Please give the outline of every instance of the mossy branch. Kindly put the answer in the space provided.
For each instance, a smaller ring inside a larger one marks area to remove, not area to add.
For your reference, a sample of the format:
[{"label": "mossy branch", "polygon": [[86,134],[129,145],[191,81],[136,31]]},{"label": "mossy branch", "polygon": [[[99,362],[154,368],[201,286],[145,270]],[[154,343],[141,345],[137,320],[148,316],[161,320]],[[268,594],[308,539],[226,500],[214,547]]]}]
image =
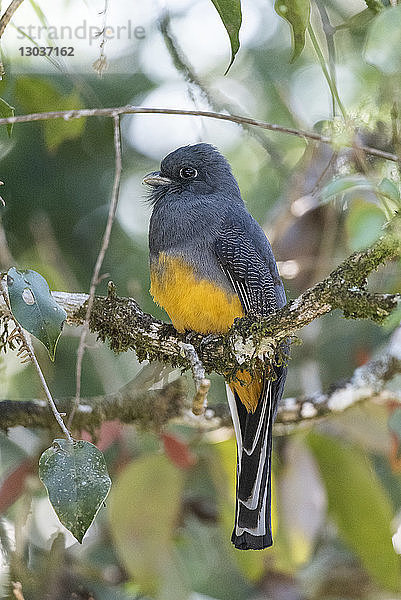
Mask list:
[{"label": "mossy branch", "polygon": [[[372,293],[366,290],[368,275],[381,265],[401,254],[401,239],[398,218],[387,233],[368,249],[353,254],[337,267],[329,276],[306,291],[300,296],[269,317],[261,318],[252,314],[237,320],[227,334],[204,337],[191,331],[190,339],[207,373],[215,372],[228,377],[236,372],[239,368],[252,369],[258,356],[262,354],[273,356],[287,340],[295,337],[298,331],[319,317],[335,309],[341,309],[347,318],[367,318],[380,323],[388,316],[401,300],[400,294],[388,294]],[[135,351],[139,360],[157,361],[188,370],[191,365],[182,350],[182,344],[188,343],[188,335],[176,331],[173,326],[144,313],[133,299],[117,297],[113,294],[108,297],[96,297],[91,315],[90,328],[103,341],[107,341],[115,352]],[[71,324],[79,325],[84,319],[86,295],[55,292],[54,297],[66,310]]]},{"label": "mossy branch", "polygon": [[[74,416],[73,431],[85,430],[93,432],[105,421],[118,420],[122,423],[133,423],[147,429],[158,430],[172,419],[182,415],[186,409],[186,400],[187,392],[185,379],[179,378],[159,390],[143,390],[136,378],[116,393],[82,400]],[[45,401],[36,399],[22,401],[0,400],[0,430],[6,430],[14,426],[37,427],[57,431],[54,419]],[[74,403],[74,398],[56,400],[60,410],[66,413],[70,411]]]},{"label": "mossy branch", "polygon": [[[95,297],[89,327],[103,341],[107,341],[115,352],[134,350],[140,361],[158,362],[189,370],[194,367],[182,347],[189,343],[192,345],[206,372],[222,374],[227,378],[234,375],[238,368],[252,370],[261,353],[276,359],[280,354],[280,348],[302,328],[317,318],[335,309],[341,309],[347,318],[368,318],[380,324],[400,302],[401,295],[373,293],[366,290],[368,275],[387,261],[399,257],[401,253],[400,219],[396,219],[383,237],[365,251],[354,253],[341,264],[326,278],[309,289],[282,309],[266,318],[251,315],[237,320],[226,335],[203,336],[192,332],[185,334],[177,332],[173,326],[144,313],[132,298],[121,298],[112,293],[107,297]],[[117,418],[124,422],[136,422],[147,426],[159,428],[173,418],[188,416],[189,409],[182,381],[174,382],[162,390],[146,390],[135,381],[116,394],[84,401],[85,405],[78,411],[73,428],[96,428],[102,421]],[[331,396],[320,394],[313,398],[283,401],[277,422],[292,423],[322,416],[339,409]],[[377,394],[393,374],[401,371],[401,353],[398,349],[399,354],[389,356],[383,372],[381,359],[371,364],[365,375],[377,370],[377,382],[374,386],[360,385],[360,373],[340,391],[349,403]],[[1,406],[0,428],[5,429],[14,425],[49,426],[46,410],[38,401],[13,403],[2,401]],[[86,312],[87,295],[53,292],[54,297],[67,311],[69,324],[82,325]],[[66,400],[65,409],[70,408],[70,402]],[[226,414],[219,416],[225,420]]]},{"label": "mossy branch", "polygon": [[[201,418],[193,416],[187,397],[187,386],[185,378],[181,377],[168,384],[163,389],[153,390],[148,389],[149,384],[140,373],[136,378],[114,394],[83,399],[76,412],[73,425],[74,431],[86,430],[95,435],[100,425],[106,421],[118,420],[122,423],[135,425],[145,430],[158,431],[173,420],[188,425],[192,424],[207,430],[223,426],[231,426],[231,418],[226,403],[208,410]],[[284,398],[280,404],[275,425],[275,433],[285,434],[299,426],[303,426],[332,414],[338,414],[364,401],[373,400],[380,403],[401,402],[401,396],[386,390],[386,385],[396,375],[401,373],[401,328],[397,329],[387,347],[383,349],[380,355],[357,369],[348,380],[331,386],[330,393],[318,392],[310,396],[302,396],[298,398]],[[21,426],[40,428],[57,431],[57,426],[47,406],[46,401],[40,400],[17,401],[0,400],[0,429],[7,431],[10,427]],[[60,409],[68,413],[73,405],[73,398],[56,400]]]}]

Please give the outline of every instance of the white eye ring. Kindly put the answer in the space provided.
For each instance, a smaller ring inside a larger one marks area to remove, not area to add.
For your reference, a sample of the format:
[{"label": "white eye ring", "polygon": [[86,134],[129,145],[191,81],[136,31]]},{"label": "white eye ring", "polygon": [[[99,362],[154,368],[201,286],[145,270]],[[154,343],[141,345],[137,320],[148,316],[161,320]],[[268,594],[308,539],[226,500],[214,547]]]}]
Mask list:
[{"label": "white eye ring", "polygon": [[196,169],[192,167],[188,166],[189,167],[185,167],[181,168],[179,174],[182,179],[189,179],[197,177],[198,173]]}]

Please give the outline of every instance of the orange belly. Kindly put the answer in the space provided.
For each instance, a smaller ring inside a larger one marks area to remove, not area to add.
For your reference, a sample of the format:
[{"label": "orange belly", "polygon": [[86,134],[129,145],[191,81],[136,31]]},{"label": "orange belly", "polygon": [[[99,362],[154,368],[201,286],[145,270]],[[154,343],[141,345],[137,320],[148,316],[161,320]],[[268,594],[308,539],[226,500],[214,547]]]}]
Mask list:
[{"label": "orange belly", "polygon": [[159,257],[159,264],[151,269],[151,285],[150,292],[156,303],[163,307],[169,315],[174,327],[179,331],[192,330],[203,334],[214,333],[222,333],[227,331],[233,323],[235,318],[243,316],[242,306],[237,295],[228,293],[222,288],[209,281],[196,277],[191,267],[180,258],[174,257],[161,253]]},{"label": "orange belly", "polygon": [[[159,258],[159,263],[151,267],[151,285],[150,292],[155,302],[166,310],[175,328],[179,331],[192,330],[203,334],[227,332],[236,318],[244,315],[239,298],[236,294],[229,294],[226,290],[207,280],[196,277],[192,268],[179,257],[175,257],[160,253]],[[237,376],[239,381],[230,383],[231,390],[236,390],[242,402],[249,411],[254,411],[258,403],[262,387],[262,375],[257,373],[253,379],[249,373],[244,371],[238,371]]]}]

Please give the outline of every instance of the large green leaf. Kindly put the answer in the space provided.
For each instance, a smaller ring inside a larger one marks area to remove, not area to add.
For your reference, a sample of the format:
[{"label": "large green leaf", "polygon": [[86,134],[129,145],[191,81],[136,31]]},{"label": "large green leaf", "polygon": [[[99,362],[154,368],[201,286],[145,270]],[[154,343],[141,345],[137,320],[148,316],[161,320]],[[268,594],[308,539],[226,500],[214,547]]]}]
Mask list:
[{"label": "large green leaf", "polygon": [[345,29],[356,30],[365,28],[375,17],[377,13],[373,8],[367,8],[362,11],[354,15],[348,19],[343,23],[338,25],[334,28],[337,30]]},{"label": "large green leaf", "polygon": [[346,216],[345,225],[351,251],[359,251],[374,243],[383,233],[382,229],[386,219],[384,213],[380,207],[361,198],[354,198],[350,204]]},{"label": "large green leaf", "polygon": [[[31,77],[23,76],[16,79],[15,87],[15,94],[25,111],[30,112],[36,112],[79,109],[83,107],[82,100],[77,92],[73,91],[67,95],[63,94],[53,85],[47,80],[37,77]],[[54,120],[49,120],[43,123],[45,141],[47,148],[51,151],[55,151],[64,140],[70,139],[74,139],[80,136],[85,126],[85,119],[73,119],[68,121],[63,119],[58,119]]]},{"label": "large green leaf", "polygon": [[305,45],[305,40],[306,30],[309,24],[310,8],[310,0],[276,0],[274,7],[277,14],[286,20],[290,24],[292,33],[292,51],[291,62],[293,62],[301,53]]},{"label": "large green leaf", "polygon": [[177,600],[186,598],[187,591],[179,576],[173,554],[173,539],[175,535],[180,507],[183,479],[183,471],[176,468],[164,455],[147,455],[131,463],[121,474],[113,486],[109,502],[109,515],[111,532],[118,553],[123,564],[143,593],[153,596],[168,586],[174,587]]},{"label": "large green leaf", "polygon": [[331,181],[322,189],[320,197],[322,202],[326,203],[332,200],[337,196],[342,196],[347,193],[359,190],[364,190],[374,192],[376,187],[365,177],[361,175],[347,175],[345,176],[335,178]]},{"label": "large green leaf", "polygon": [[13,267],[7,273],[7,286],[13,315],[20,325],[43,343],[48,351],[50,358],[54,360],[56,346],[61,333],[62,327],[67,315],[63,308],[58,305],[51,295],[47,282],[40,274],[32,270],[19,271]]},{"label": "large green leaf", "polygon": [[365,47],[365,58],[367,62],[374,65],[384,73],[391,75],[401,73],[401,5],[389,7],[382,11],[374,20],[370,26]]},{"label": "large green leaf", "polygon": [[226,72],[227,73],[231,66],[240,47],[239,32],[242,23],[241,0],[211,0],[217,10],[229,36],[231,48],[231,60]]},{"label": "large green leaf", "polygon": [[74,536],[81,543],[86,532],[107,496],[111,486],[111,482],[103,455],[94,445],[86,441],[77,441],[71,442],[65,439],[55,439],[51,447],[46,450],[42,455],[39,462],[39,477],[47,489],[50,501],[60,521]]},{"label": "large green leaf", "polygon": [[393,549],[391,537],[391,525],[393,514],[390,501],[366,457],[356,446],[346,445],[334,439],[313,433],[308,436],[309,444],[316,458],[327,491],[329,512],[335,521],[343,538],[358,556],[371,576],[385,588],[395,591],[400,591],[400,562]]}]

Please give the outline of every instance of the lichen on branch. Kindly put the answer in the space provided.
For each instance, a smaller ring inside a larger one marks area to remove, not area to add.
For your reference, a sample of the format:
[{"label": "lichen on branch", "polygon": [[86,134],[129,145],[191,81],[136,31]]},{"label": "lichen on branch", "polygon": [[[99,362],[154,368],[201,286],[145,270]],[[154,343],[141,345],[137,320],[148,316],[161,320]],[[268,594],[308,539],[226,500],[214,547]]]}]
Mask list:
[{"label": "lichen on branch", "polygon": [[[255,362],[260,355],[275,356],[285,342],[295,337],[299,330],[317,318],[335,309],[340,309],[347,318],[367,318],[380,323],[391,313],[401,299],[399,294],[370,293],[367,289],[367,276],[382,264],[401,255],[400,219],[396,218],[379,240],[366,250],[354,253],[336,268],[329,276],[306,291],[283,308],[268,317],[261,318],[253,314],[237,320],[227,334],[204,337],[191,331],[190,339],[207,373],[215,372],[226,376],[240,369],[253,369]],[[191,368],[191,364],[182,352],[182,344],[188,342],[187,335],[176,331],[172,325],[162,322],[143,312],[133,298],[122,298],[111,295],[107,297],[96,297],[91,315],[90,328],[103,341],[107,341],[115,352],[134,350],[139,360],[158,361],[186,369]],[[74,304],[74,295],[54,293],[56,300],[68,311],[69,323],[81,324],[85,313],[84,295],[80,295]]]},{"label": "lichen on branch", "polygon": [[[177,332],[171,324],[165,323],[143,312],[134,299],[117,297],[114,293],[106,297],[95,297],[89,327],[103,342],[107,341],[115,352],[135,351],[139,361],[159,362],[186,370],[193,370],[193,363],[183,351],[183,345],[192,345],[206,373],[216,372],[228,377],[240,369],[252,369],[261,355],[277,359],[281,348],[290,340],[296,337],[298,331],[317,318],[335,309],[341,309],[346,318],[368,318],[380,323],[388,316],[401,300],[400,294],[373,293],[367,290],[367,277],[379,266],[401,255],[400,218],[395,218],[381,238],[366,250],[352,254],[322,281],[316,284],[276,313],[264,318],[251,314],[237,320],[226,335],[203,336],[194,332],[184,333]],[[327,414],[337,409],[329,401],[331,397],[323,396],[318,401],[300,400],[293,409],[288,405],[279,419],[283,422],[294,421]],[[117,395],[101,399],[91,411],[90,422],[95,426],[107,418],[120,418],[128,422],[138,419],[136,415],[120,412],[126,403],[120,404],[116,401]],[[54,297],[67,312],[70,325],[79,325],[84,321],[88,296],[84,294],[70,294],[63,292],[53,292]],[[178,416],[188,409],[182,389],[172,388],[161,395],[162,402],[174,399],[175,404],[171,411],[163,412],[167,420]],[[351,386],[340,393],[360,398],[359,388],[352,382]],[[149,408],[156,399],[151,393],[143,403]],[[40,406],[26,405],[32,412],[33,422]],[[84,414],[80,410],[78,418],[84,423]],[[313,414],[305,410],[313,404]],[[6,426],[11,426],[12,419],[7,421]],[[397,371],[400,365],[397,355]],[[286,419],[291,412],[295,416]],[[143,415],[138,420],[143,422]]]}]

